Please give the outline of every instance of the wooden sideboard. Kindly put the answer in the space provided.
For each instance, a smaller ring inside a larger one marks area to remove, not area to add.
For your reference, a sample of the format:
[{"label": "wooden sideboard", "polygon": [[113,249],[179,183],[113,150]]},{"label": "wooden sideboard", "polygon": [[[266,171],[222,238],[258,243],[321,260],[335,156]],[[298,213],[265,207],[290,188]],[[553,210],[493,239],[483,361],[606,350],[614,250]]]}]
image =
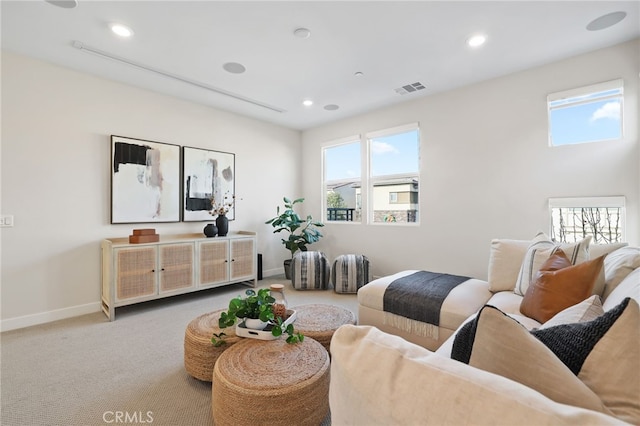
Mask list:
[{"label": "wooden sideboard", "polygon": [[185,234],[161,236],[160,241],[151,243],[130,244],[128,238],[115,238],[103,240],[101,244],[102,258],[102,310],[112,322],[115,318],[115,308],[142,302],[239,282],[247,282],[255,288],[257,281],[257,251],[256,232],[240,231],[223,237],[206,238],[201,234]]}]

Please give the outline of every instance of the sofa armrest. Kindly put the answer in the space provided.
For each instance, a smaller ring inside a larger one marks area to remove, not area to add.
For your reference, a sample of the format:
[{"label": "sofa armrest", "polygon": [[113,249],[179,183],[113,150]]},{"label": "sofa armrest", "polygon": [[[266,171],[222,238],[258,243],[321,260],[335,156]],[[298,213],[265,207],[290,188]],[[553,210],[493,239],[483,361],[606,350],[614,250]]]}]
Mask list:
[{"label": "sofa armrest", "polygon": [[331,360],[330,406],[333,425],[427,425],[502,424],[509,425],[526,423],[539,425],[580,424],[626,424],[614,418],[600,413],[553,402],[541,394],[525,386],[507,379],[441,356],[396,336],[382,332],[374,327],[345,325],[336,330],[331,343]]}]

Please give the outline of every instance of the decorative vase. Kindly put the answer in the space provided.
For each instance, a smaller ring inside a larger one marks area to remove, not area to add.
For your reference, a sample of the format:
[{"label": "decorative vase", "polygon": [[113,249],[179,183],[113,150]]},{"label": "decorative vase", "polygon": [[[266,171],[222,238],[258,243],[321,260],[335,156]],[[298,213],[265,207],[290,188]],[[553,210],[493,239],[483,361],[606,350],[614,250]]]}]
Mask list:
[{"label": "decorative vase", "polygon": [[216,219],[216,225],[218,229],[218,236],[226,236],[228,232],[228,218],[224,215],[219,215]]},{"label": "decorative vase", "polygon": [[203,231],[205,236],[208,237],[215,237],[218,233],[218,228],[216,224],[210,223],[205,226]]},{"label": "decorative vase", "polygon": [[245,327],[251,329],[258,330],[262,330],[266,327],[268,323],[266,322],[261,321],[260,319],[246,318],[244,321]]}]

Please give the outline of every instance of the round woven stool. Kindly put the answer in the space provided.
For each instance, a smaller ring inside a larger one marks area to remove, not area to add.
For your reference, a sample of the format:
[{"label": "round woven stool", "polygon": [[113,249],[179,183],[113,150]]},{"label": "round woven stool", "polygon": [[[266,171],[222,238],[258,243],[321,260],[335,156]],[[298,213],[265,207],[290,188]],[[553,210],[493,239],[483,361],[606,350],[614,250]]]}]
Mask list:
[{"label": "round woven stool", "polygon": [[212,386],[212,407],[213,419],[216,426],[253,426],[257,424],[274,425],[308,425],[319,426],[329,413],[329,356],[324,347],[311,338],[305,338],[302,343],[288,344],[283,338],[270,341],[245,339],[225,351],[218,359],[214,368]]},{"label": "round woven stool", "polygon": [[[214,365],[221,353],[240,340],[235,334],[235,327],[230,327],[223,329],[218,328],[218,321],[221,313],[227,311],[223,309],[199,316],[188,324],[185,332],[184,343],[184,363],[186,371],[195,378],[200,380],[209,382],[212,380],[212,376]],[[219,334],[222,330],[226,335],[225,339],[226,343],[216,348],[212,343],[211,339],[214,333]]]},{"label": "round woven stool", "polygon": [[336,329],[345,324],[356,324],[356,317],[354,313],[349,310],[336,305],[322,304],[311,304],[292,307],[296,312],[296,319],[293,325],[296,332],[300,332],[306,337],[310,337],[322,344],[328,352],[329,351],[331,339]]}]

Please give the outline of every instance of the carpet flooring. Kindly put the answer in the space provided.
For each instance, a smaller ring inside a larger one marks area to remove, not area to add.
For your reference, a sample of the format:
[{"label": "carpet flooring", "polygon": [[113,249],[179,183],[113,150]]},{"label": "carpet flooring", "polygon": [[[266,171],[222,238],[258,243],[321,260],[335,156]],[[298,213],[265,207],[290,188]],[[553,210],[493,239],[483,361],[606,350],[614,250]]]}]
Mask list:
[{"label": "carpet flooring", "polygon": [[[85,426],[115,424],[146,424],[168,426],[187,426],[212,425],[211,404],[211,383],[195,380],[185,372],[183,362],[184,329],[191,320],[202,314],[226,307],[230,299],[244,292],[247,286],[236,284],[116,309],[116,321],[110,323],[101,312],[8,332],[0,334],[0,371],[1,425],[6,426]],[[273,283],[284,283],[289,306],[311,303],[327,303],[342,306],[357,314],[357,300],[354,294],[337,294],[332,291],[296,291],[281,275],[257,282],[259,288],[266,287]],[[329,418],[322,425],[330,424]]]}]

